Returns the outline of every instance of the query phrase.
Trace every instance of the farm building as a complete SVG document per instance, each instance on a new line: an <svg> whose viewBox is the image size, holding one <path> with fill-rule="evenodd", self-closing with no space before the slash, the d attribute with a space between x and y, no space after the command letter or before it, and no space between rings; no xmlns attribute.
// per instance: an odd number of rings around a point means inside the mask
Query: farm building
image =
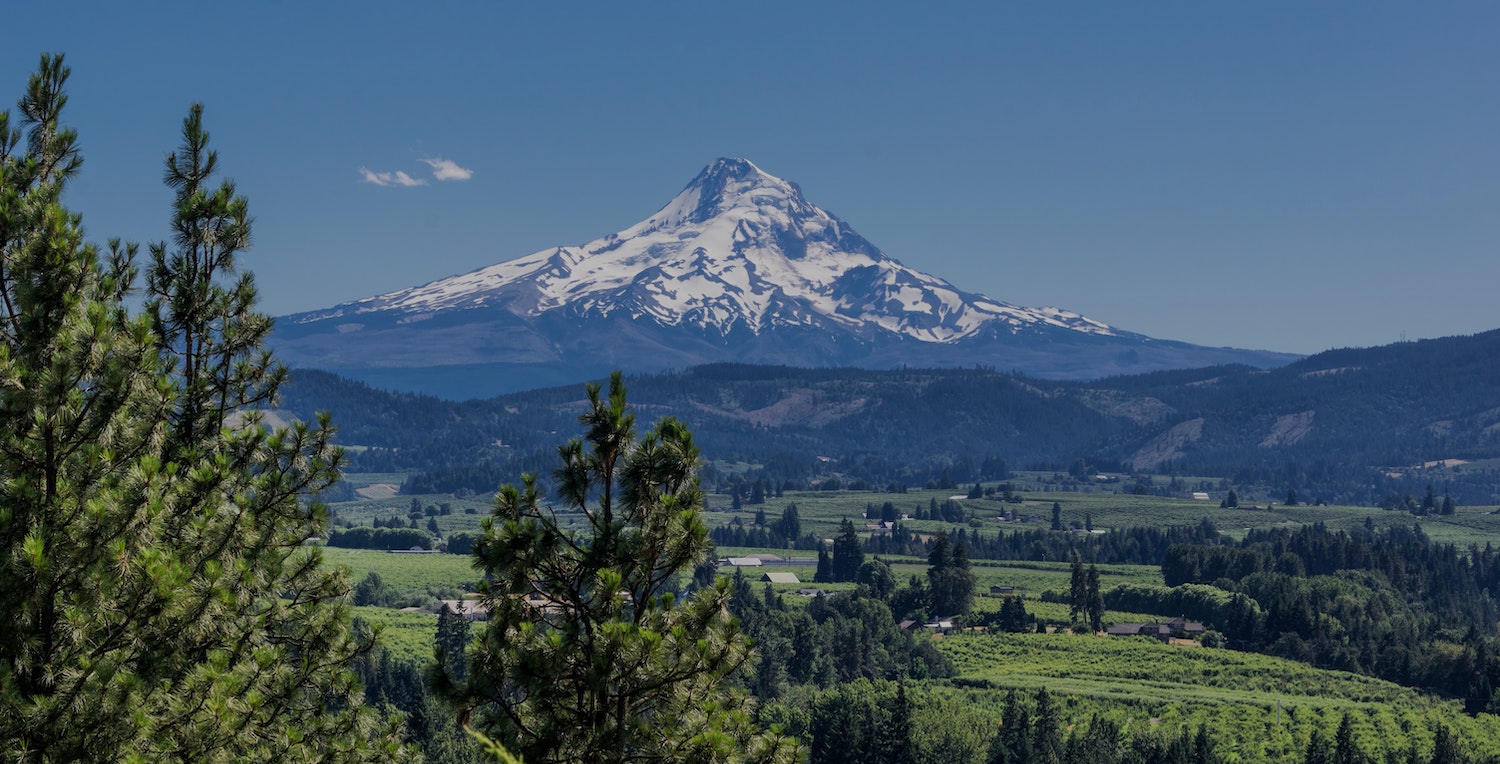
<svg viewBox="0 0 1500 764"><path fill-rule="evenodd" d="M1206 631L1204 625L1199 622L1191 622L1177 617L1164 622L1145 623L1121 623L1110 626L1106 633L1112 636L1151 636L1165 642L1173 637L1193 637L1201 635Z"/></svg>
<svg viewBox="0 0 1500 764"><path fill-rule="evenodd" d="M776 584L800 584L800 581L795 573L787 572L767 572L762 574L760 581Z"/></svg>

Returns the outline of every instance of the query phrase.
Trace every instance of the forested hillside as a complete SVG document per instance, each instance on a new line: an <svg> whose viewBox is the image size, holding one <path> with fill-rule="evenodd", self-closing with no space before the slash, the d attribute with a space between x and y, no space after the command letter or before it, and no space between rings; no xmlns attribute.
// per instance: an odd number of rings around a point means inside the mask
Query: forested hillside
<svg viewBox="0 0 1500 764"><path fill-rule="evenodd" d="M691 425L710 463L746 465L750 478L797 485L833 478L879 485L1002 479L1010 468L1080 473L1084 468L1163 475L1217 475L1239 484L1262 483L1333 501L1372 504L1421 492L1435 482L1468 504L1496 501L1500 474L1483 460L1500 456L1500 330L1479 335L1327 352L1274 371L1222 367L1113 378L1087 383L1046 382L988 369L883 371L718 365L629 379L639 410L648 418L671 412ZM414 489L491 491L504 477L542 468L582 407L578 384L465 402L382 392L317 371L297 371L284 403L298 417L335 409L343 443L357 447L353 466L362 471L421 471Z"/></svg>

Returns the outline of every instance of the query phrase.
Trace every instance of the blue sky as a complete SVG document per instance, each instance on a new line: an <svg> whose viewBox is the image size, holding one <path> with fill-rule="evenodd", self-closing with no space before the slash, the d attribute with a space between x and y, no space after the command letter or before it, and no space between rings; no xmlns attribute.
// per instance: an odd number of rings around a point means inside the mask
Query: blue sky
<svg viewBox="0 0 1500 764"><path fill-rule="evenodd" d="M0 52L0 97L13 104L42 51L64 51L72 68L70 121L80 132L86 165L69 198L95 241L116 235L143 242L165 239L169 196L159 177L189 103L201 100L223 167L250 199L257 246L246 255L269 313L286 314L410 286L555 246L579 244L648 217L716 156L741 156L790 181L898 260L969 289L1024 306L1056 305L1154 337L1303 353L1500 328L1500 90L1500 4L1486 3L643 3L34 3L5 9L8 43ZM388 183L401 173L423 185Z"/></svg>

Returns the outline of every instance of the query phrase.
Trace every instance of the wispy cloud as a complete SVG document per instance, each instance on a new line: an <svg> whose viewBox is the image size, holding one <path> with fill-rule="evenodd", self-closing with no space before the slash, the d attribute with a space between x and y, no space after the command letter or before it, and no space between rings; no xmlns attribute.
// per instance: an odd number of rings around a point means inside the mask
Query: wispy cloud
<svg viewBox="0 0 1500 764"><path fill-rule="evenodd" d="M375 172L361 166L360 171L363 182L371 183L381 187L398 186L409 187L426 185L427 181L411 177L403 171L387 172Z"/></svg>
<svg viewBox="0 0 1500 764"><path fill-rule="evenodd" d="M432 168L434 178L439 181L464 181L470 179L474 173L471 169L465 168L450 160L438 158L421 159Z"/></svg>

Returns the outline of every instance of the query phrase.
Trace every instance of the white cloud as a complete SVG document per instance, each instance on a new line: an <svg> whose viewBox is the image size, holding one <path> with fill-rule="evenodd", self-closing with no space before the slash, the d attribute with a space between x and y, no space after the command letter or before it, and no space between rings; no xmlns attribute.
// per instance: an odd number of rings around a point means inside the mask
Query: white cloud
<svg viewBox="0 0 1500 764"><path fill-rule="evenodd" d="M360 171L363 181L384 187L395 186L409 187L426 185L427 181L409 176L404 171L386 172L373 172L361 166Z"/></svg>
<svg viewBox="0 0 1500 764"><path fill-rule="evenodd" d="M421 159L432 168L434 178L440 181L462 181L470 179L474 173L471 169L465 168L450 160L438 158Z"/></svg>

